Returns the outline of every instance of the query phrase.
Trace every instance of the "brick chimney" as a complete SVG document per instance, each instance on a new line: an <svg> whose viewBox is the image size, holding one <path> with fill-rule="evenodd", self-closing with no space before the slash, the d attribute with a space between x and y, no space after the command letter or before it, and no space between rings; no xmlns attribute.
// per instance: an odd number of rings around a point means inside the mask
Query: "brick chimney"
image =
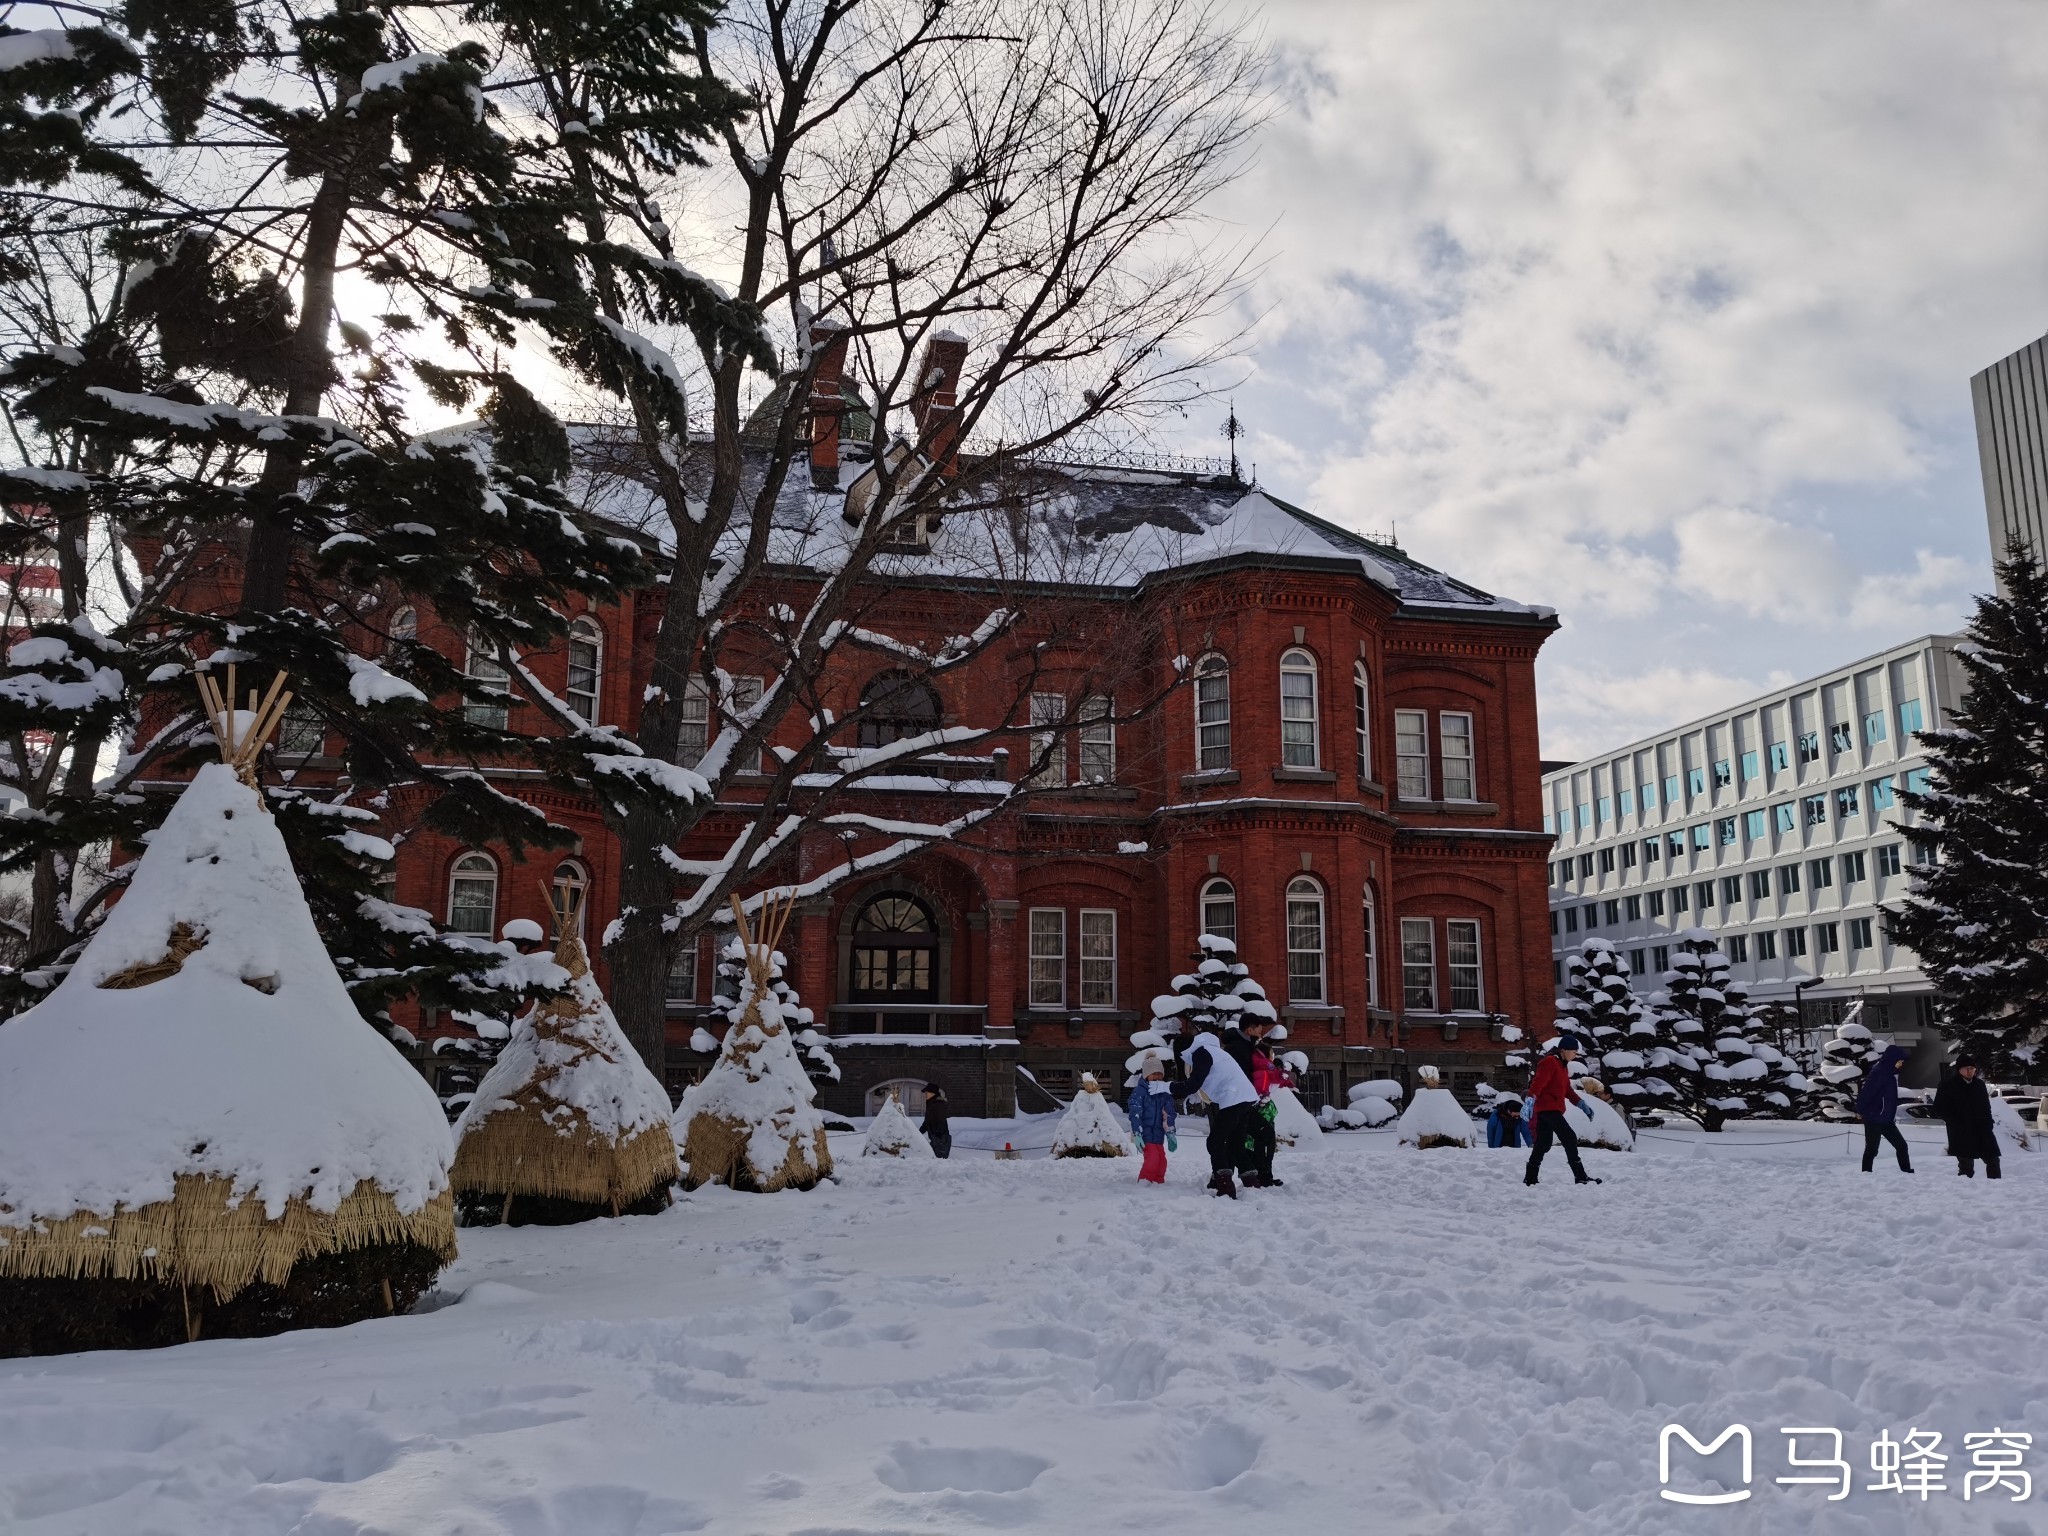
<svg viewBox="0 0 2048 1536"><path fill-rule="evenodd" d="M956 397L968 346L966 338L946 329L935 334L927 345L910 404L918 429L920 445L941 474L949 477L957 473L956 449L960 413Z"/></svg>
<svg viewBox="0 0 2048 1536"><path fill-rule="evenodd" d="M820 350L809 399L812 480L819 488L836 489L839 482L839 440L845 408L841 382L849 338L848 330L825 319L812 322L811 337Z"/></svg>

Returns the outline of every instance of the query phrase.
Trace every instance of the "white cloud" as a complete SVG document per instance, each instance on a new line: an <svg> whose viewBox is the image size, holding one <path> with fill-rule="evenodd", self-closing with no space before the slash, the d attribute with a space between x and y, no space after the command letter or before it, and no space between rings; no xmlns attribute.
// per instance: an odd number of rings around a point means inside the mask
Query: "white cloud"
<svg viewBox="0 0 2048 1536"><path fill-rule="evenodd" d="M1408 548L1482 585L1561 608L1569 627L1550 646L1562 669L1680 641L1658 678L1676 688L1703 677L1694 664L1754 674L1956 623L1989 573L1966 378L2048 326L2048 201L2034 195L2048 113L2048 6L1982 3L1968 10L1821 1L1772 8L1643 3L1466 4L1460 0L1270 1L1263 14L1282 57L1284 106L1234 211L1247 227L1273 226L1250 381L1237 395L1264 478L1354 525L1398 528ZM1673 694L1663 715L1697 714L1698 699Z"/></svg>
<svg viewBox="0 0 2048 1536"><path fill-rule="evenodd" d="M1540 720L1543 757L1551 759L1576 760L1624 745L1640 737L1733 704L1796 679L1797 674L1783 670L1757 678L1732 675L1709 668L1663 665L1628 674L1604 668L1547 664L1543 668ZM1677 714L1671 709L1674 698L1687 700L1687 707Z"/></svg>

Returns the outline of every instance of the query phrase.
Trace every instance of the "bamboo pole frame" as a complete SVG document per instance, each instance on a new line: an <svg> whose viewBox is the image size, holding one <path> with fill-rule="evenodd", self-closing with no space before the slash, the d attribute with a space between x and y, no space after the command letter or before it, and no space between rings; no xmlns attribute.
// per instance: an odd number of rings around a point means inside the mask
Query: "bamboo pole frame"
<svg viewBox="0 0 2048 1536"><path fill-rule="evenodd" d="M225 694L210 673L195 671L197 686L223 760L248 786L256 787L255 761L295 696L284 688L288 677L280 670L259 703L257 692L251 688L248 698L251 723L246 735L237 736L239 717L232 704L237 690L237 665L229 662Z"/></svg>

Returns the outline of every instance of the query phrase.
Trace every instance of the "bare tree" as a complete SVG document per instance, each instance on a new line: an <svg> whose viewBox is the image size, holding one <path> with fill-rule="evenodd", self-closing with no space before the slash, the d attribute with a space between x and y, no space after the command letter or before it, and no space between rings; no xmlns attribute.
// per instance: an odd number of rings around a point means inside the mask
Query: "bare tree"
<svg viewBox="0 0 2048 1536"><path fill-rule="evenodd" d="M585 378L618 403L603 451L640 490L670 562L647 697L630 740L585 725L507 653L518 683L563 732L562 773L593 785L621 848L621 913L605 938L619 1017L649 1061L660 1062L665 977L679 948L821 827L848 834L848 858L829 873L781 877L811 894L983 824L1022 798L1086 700L1114 698L1128 719L1175 680L1111 675L1144 645L1107 645L1101 605L1017 601L1012 589L1044 577L1049 552L1018 536L1049 485L1038 463L1098 450L1203 393L1216 355L1197 338L1233 296L1241 268L1210 217L1215 197L1241 169L1260 107L1257 53L1205 0L965 0L747 0L695 32L694 71L748 94L717 140L724 159L663 189L574 156L565 171L591 215L590 240L634 251L598 289L618 334L660 316L634 308L629 273L689 251L732 275L728 298L782 338L770 395L750 413L744 387L752 359L715 328L697 325L687 366L642 340L643 369ZM860 750L861 711L834 713L827 700L858 652L877 653L917 681L969 670L1007 690L968 722ZM931 755L984 753L1002 741L1033 762L942 814L880 816L847 807L849 793ZM957 637L932 647L891 592L943 521ZM571 142L589 100L581 62L534 50L532 110ZM673 771L700 699L718 723L691 776ZM1092 658L1060 672L1061 717L1029 718L1053 656ZM858 409L873 425L856 463L839 468L840 414ZM1062 579L1096 585L1132 579L1070 550ZM677 845L711 836L716 857L680 859ZM759 696L737 694L734 679L767 672ZM772 743L770 783L746 784Z"/></svg>

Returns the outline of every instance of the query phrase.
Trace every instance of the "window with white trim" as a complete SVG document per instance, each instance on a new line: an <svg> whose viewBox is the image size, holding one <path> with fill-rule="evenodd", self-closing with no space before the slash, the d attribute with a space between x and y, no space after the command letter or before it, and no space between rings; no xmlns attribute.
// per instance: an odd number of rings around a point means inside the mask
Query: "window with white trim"
<svg viewBox="0 0 2048 1536"><path fill-rule="evenodd" d="M1231 766L1230 699L1229 665L1221 655L1212 654L1202 658L1197 664L1194 684L1197 722L1196 761L1197 770L1203 772L1228 770Z"/></svg>
<svg viewBox="0 0 2048 1536"><path fill-rule="evenodd" d="M567 860L559 864L554 876L551 905L551 936L560 940L560 923L553 915L565 909L574 914L576 930L580 938L584 930L584 915L589 886L588 872L576 860Z"/></svg>
<svg viewBox="0 0 2048 1536"><path fill-rule="evenodd" d="M666 989L666 1001L671 1004L683 1005L694 1004L697 995L698 941L693 937L679 948L670 966Z"/></svg>
<svg viewBox="0 0 2048 1536"><path fill-rule="evenodd" d="M1363 961L1365 966L1367 1002L1369 1007L1378 1007L1380 1003L1377 968L1377 924L1376 901L1372 890L1369 885L1365 890L1363 906L1364 932Z"/></svg>
<svg viewBox="0 0 2048 1536"><path fill-rule="evenodd" d="M1325 1001L1324 902L1322 889L1313 879L1303 876L1291 881L1286 893L1286 931L1288 962L1288 1000L1292 1003L1319 1003Z"/></svg>
<svg viewBox="0 0 2048 1536"><path fill-rule="evenodd" d="M470 724L503 731L507 726L510 699L508 670L500 663L495 647L481 635L472 634L466 639L464 676L485 693L483 697L471 699L464 704L464 717Z"/></svg>
<svg viewBox="0 0 2048 1536"><path fill-rule="evenodd" d="M1283 654L1280 665L1282 741L1282 763L1284 767L1311 769L1319 767L1319 729L1315 659L1306 650L1295 648Z"/></svg>
<svg viewBox="0 0 2048 1536"><path fill-rule="evenodd" d="M1029 913L1028 998L1030 1006L1058 1008L1065 1004L1065 909L1032 908Z"/></svg>
<svg viewBox="0 0 2048 1536"><path fill-rule="evenodd" d="M1368 672L1364 660L1354 663L1354 712L1356 747L1356 773L1359 781L1371 780L1370 723L1370 693Z"/></svg>
<svg viewBox="0 0 2048 1536"><path fill-rule="evenodd" d="M1476 799L1473 717L1466 712L1444 712L1439 714L1442 790L1444 800L1469 801Z"/></svg>
<svg viewBox="0 0 2048 1536"><path fill-rule="evenodd" d="M496 862L483 853L470 853L459 857L452 866L448 902L448 926L451 931L489 939L494 936L498 876Z"/></svg>
<svg viewBox="0 0 2048 1536"><path fill-rule="evenodd" d="M565 702L570 710L588 722L597 722L604 634L596 622L586 617L575 620L568 632Z"/></svg>
<svg viewBox="0 0 2048 1536"><path fill-rule="evenodd" d="M1436 981L1433 920L1426 918L1403 918L1400 923L1402 951L1403 1003L1405 1011L1436 1012Z"/></svg>
<svg viewBox="0 0 2048 1536"><path fill-rule="evenodd" d="M676 760L680 766L695 768L708 750L710 713L708 688L702 676L693 676L688 679L680 702Z"/></svg>
<svg viewBox="0 0 2048 1536"><path fill-rule="evenodd" d="M1426 712L1418 710L1396 710L1394 715L1398 798L1411 801L1425 801L1429 799L1430 782Z"/></svg>
<svg viewBox="0 0 2048 1536"><path fill-rule="evenodd" d="M1445 926L1450 1008L1454 1012L1483 1012L1483 995L1480 944L1480 926L1477 920L1447 919Z"/></svg>
<svg viewBox="0 0 2048 1536"><path fill-rule="evenodd" d="M394 641L414 641L417 637L418 623L416 610L409 606L402 606L393 613L389 627L389 638Z"/></svg>
<svg viewBox="0 0 2048 1536"><path fill-rule="evenodd" d="M1079 913L1080 962L1080 1003L1083 1008L1114 1008L1116 1004L1116 913L1107 909L1082 909Z"/></svg>
<svg viewBox="0 0 2048 1536"><path fill-rule="evenodd" d="M1226 939L1234 944L1236 940L1236 903L1234 889L1227 880L1216 878L1205 883L1201 889L1199 900L1200 930L1202 934Z"/></svg>
<svg viewBox="0 0 2048 1536"><path fill-rule="evenodd" d="M1053 731L1034 731L1029 740L1031 762L1042 765L1031 775L1031 783L1043 785L1059 785L1067 782L1064 737ZM1066 702L1062 695L1034 692L1029 699L1030 724L1034 727L1056 725L1065 718Z"/></svg>
<svg viewBox="0 0 2048 1536"><path fill-rule="evenodd" d="M742 715L759 706L765 690L765 679L760 676L741 675L731 678L731 709L734 717ZM755 765L755 771L766 774L774 771L775 762L764 744ZM738 724L736 717L732 723Z"/></svg>
<svg viewBox="0 0 2048 1536"><path fill-rule="evenodd" d="M1113 783L1116 775L1114 709L1112 699L1103 695L1092 695L1083 699L1078 714L1079 723L1078 738L1079 778L1082 783Z"/></svg>

